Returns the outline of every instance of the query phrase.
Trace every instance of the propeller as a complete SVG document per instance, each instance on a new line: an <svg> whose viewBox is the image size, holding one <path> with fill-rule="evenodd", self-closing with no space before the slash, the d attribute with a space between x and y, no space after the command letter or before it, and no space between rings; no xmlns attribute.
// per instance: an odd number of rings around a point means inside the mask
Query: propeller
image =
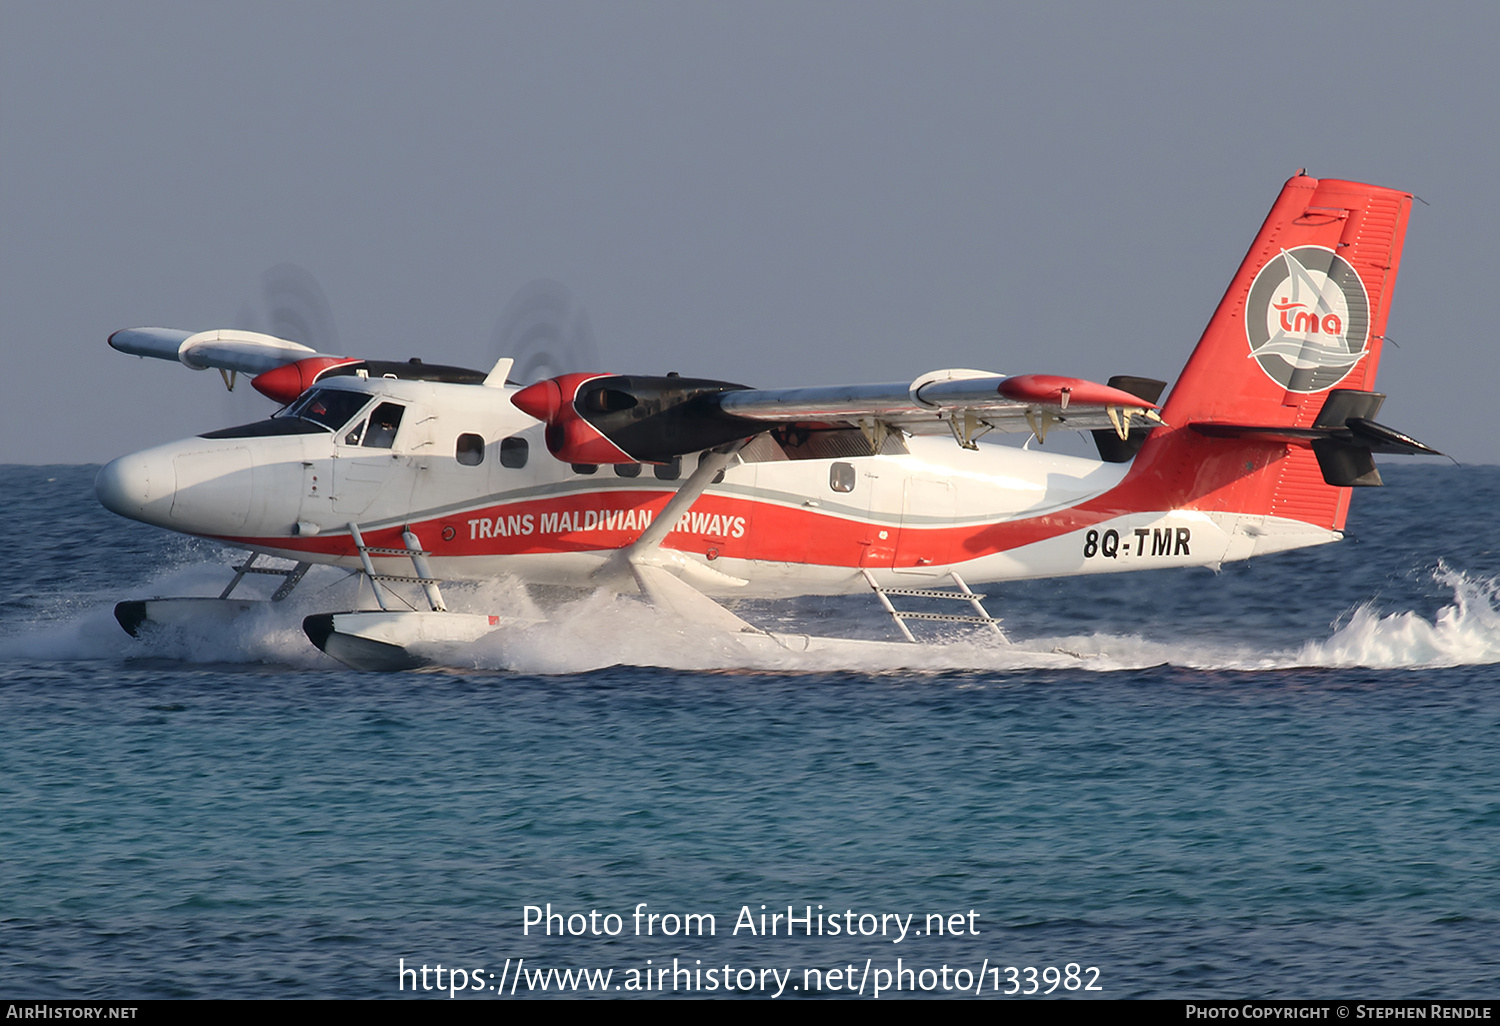
<svg viewBox="0 0 1500 1026"><path fill-rule="evenodd" d="M592 327L586 312L581 306L574 307L572 293L559 282L544 279L531 282L519 288L504 310L496 326L491 349L496 358L508 355L516 360L510 377L526 385L567 374L591 370L599 365L599 357Z"/></svg>
<svg viewBox="0 0 1500 1026"><path fill-rule="evenodd" d="M259 308L248 303L243 306L235 326L303 344L321 353L338 353L338 336L332 311L325 294L315 277L305 269L293 263L281 263L270 268L261 275L261 303Z"/></svg>
<svg viewBox="0 0 1500 1026"><path fill-rule="evenodd" d="M481 372L420 362L396 363L336 355L340 345L331 307L315 276L293 263L280 263L262 273L259 299L245 302L229 327L202 332L163 328L125 328L109 337L111 347L129 354L182 362L193 369L218 368L229 391L222 402L242 406L246 393L234 390L238 373L253 374L255 390L286 404L323 376L369 368L370 372L441 381L480 382L487 376ZM510 377L521 382L541 381L597 365L598 353L587 312L573 303L571 291L556 281L538 280L521 287L507 304L495 330L491 347L498 356L510 355L514 361Z"/></svg>

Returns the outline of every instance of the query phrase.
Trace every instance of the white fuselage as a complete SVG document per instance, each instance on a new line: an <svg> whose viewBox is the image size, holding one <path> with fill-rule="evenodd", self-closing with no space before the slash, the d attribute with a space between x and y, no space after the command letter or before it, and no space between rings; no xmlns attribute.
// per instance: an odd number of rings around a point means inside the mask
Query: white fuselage
<svg viewBox="0 0 1500 1026"><path fill-rule="evenodd" d="M216 432L122 457L103 468L96 487L102 502L117 513L158 526L288 558L355 568L361 564L349 528L356 523L368 545L401 548L401 530L411 528L440 578L478 580L509 574L534 583L587 585L613 552L633 543L697 466L698 454L683 457L678 468L635 464L578 468L552 458L543 441L543 425L509 403L510 388L346 376L316 386L341 394L337 426L290 434ZM862 570L884 585L920 585L958 570L969 583L1205 564L1338 539L1338 533L1271 516L1147 508L1110 500L1130 466L987 444L967 450L945 436L909 436L894 454L792 460L766 436L746 448L683 516L662 545L660 560L697 589L714 595L778 596L843 593L868 587ZM400 407L394 432L379 438L379 423L393 407Z"/></svg>

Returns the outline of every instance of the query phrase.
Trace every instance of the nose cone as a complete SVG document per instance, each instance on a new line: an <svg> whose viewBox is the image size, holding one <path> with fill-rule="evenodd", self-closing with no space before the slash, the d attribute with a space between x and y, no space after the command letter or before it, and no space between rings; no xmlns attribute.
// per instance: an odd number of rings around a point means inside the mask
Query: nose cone
<svg viewBox="0 0 1500 1026"><path fill-rule="evenodd" d="M214 440L191 439L150 449L114 460L101 469L95 481L96 494L103 506L122 516L184 533L218 536L231 534L244 527L252 508L263 511L269 505L264 497L258 499L254 484L254 463L249 451L242 445ZM272 497L298 494L296 490L274 489L269 479L264 490L272 492ZM277 513L295 519L295 509L281 510Z"/></svg>
<svg viewBox="0 0 1500 1026"><path fill-rule="evenodd" d="M152 517L149 512L166 496L168 503L160 512L164 515L170 508L169 498L173 485L171 465L151 460L144 452L118 458L105 465L97 475L95 483L96 495L103 506L120 516L152 523L160 523L164 517Z"/></svg>

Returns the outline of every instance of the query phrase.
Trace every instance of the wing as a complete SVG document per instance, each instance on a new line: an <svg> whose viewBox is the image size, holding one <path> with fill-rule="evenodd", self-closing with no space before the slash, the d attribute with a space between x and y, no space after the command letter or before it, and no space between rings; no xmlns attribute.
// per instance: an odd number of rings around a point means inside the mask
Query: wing
<svg viewBox="0 0 1500 1026"><path fill-rule="evenodd" d="M1154 401L1162 384L1133 390L1077 378L1034 374L1011 376L957 369L933 372L906 383L755 389L732 383L702 379L591 374L566 375L529 386L512 396L517 407L548 424L548 448L561 460L580 463L661 462L771 430L790 441L824 432L858 430L868 442L868 451L879 451L891 434L952 434L959 444L972 449L977 438L989 432L1027 432L1043 440L1052 426L1084 430L1106 429L1127 438L1134 416L1159 423ZM1138 383L1147 379L1114 379Z"/></svg>
<svg viewBox="0 0 1500 1026"><path fill-rule="evenodd" d="M196 333L179 329L147 327L118 330L109 337L110 347L131 355L177 361L195 370L203 370L211 367L229 371L259 374L302 359L322 355L302 344L254 332L223 329Z"/></svg>
<svg viewBox="0 0 1500 1026"><path fill-rule="evenodd" d="M278 403L289 403L322 377L359 374L504 387L513 359L501 358L489 373L464 368L424 363L420 360L378 361L321 353L299 343L260 333L230 329L218 329L196 333L180 329L146 327L117 330L109 338L109 346L126 354L178 362L194 370L219 369L231 391L237 373L253 374L252 386Z"/></svg>
<svg viewBox="0 0 1500 1026"><path fill-rule="evenodd" d="M969 370L943 370L924 375L911 383L780 389L750 389L727 393L718 400L721 410L732 415L773 423L836 422L855 426L872 419L912 434L948 434L965 417L990 431L1039 433L1038 425L1045 421L1083 430L1110 428L1121 430L1126 415L1149 414L1155 409L1153 402L1119 388L1078 378L1035 374L1008 376Z"/></svg>

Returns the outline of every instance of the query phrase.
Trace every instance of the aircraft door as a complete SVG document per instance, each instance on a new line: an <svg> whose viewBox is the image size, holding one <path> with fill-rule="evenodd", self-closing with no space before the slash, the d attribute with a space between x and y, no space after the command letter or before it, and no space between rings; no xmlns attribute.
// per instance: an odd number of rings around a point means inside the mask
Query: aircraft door
<svg viewBox="0 0 1500 1026"><path fill-rule="evenodd" d="M903 476L895 465L883 461L860 460L855 465L859 474L861 488L854 493L864 492L862 504L870 519L864 524L860 541L861 551L857 565L862 568L890 568L895 554L899 529L893 515L900 507L902 493L901 488Z"/></svg>
<svg viewBox="0 0 1500 1026"><path fill-rule="evenodd" d="M955 521L957 510L956 489L951 481L913 476L904 481L901 527L892 568L900 572L933 575L948 561L946 531Z"/></svg>
<svg viewBox="0 0 1500 1026"><path fill-rule="evenodd" d="M332 508L335 513L357 517L369 509L381 491L402 469L395 447L407 411L403 403L385 401L376 405L369 415L348 426L336 440L332 472Z"/></svg>

